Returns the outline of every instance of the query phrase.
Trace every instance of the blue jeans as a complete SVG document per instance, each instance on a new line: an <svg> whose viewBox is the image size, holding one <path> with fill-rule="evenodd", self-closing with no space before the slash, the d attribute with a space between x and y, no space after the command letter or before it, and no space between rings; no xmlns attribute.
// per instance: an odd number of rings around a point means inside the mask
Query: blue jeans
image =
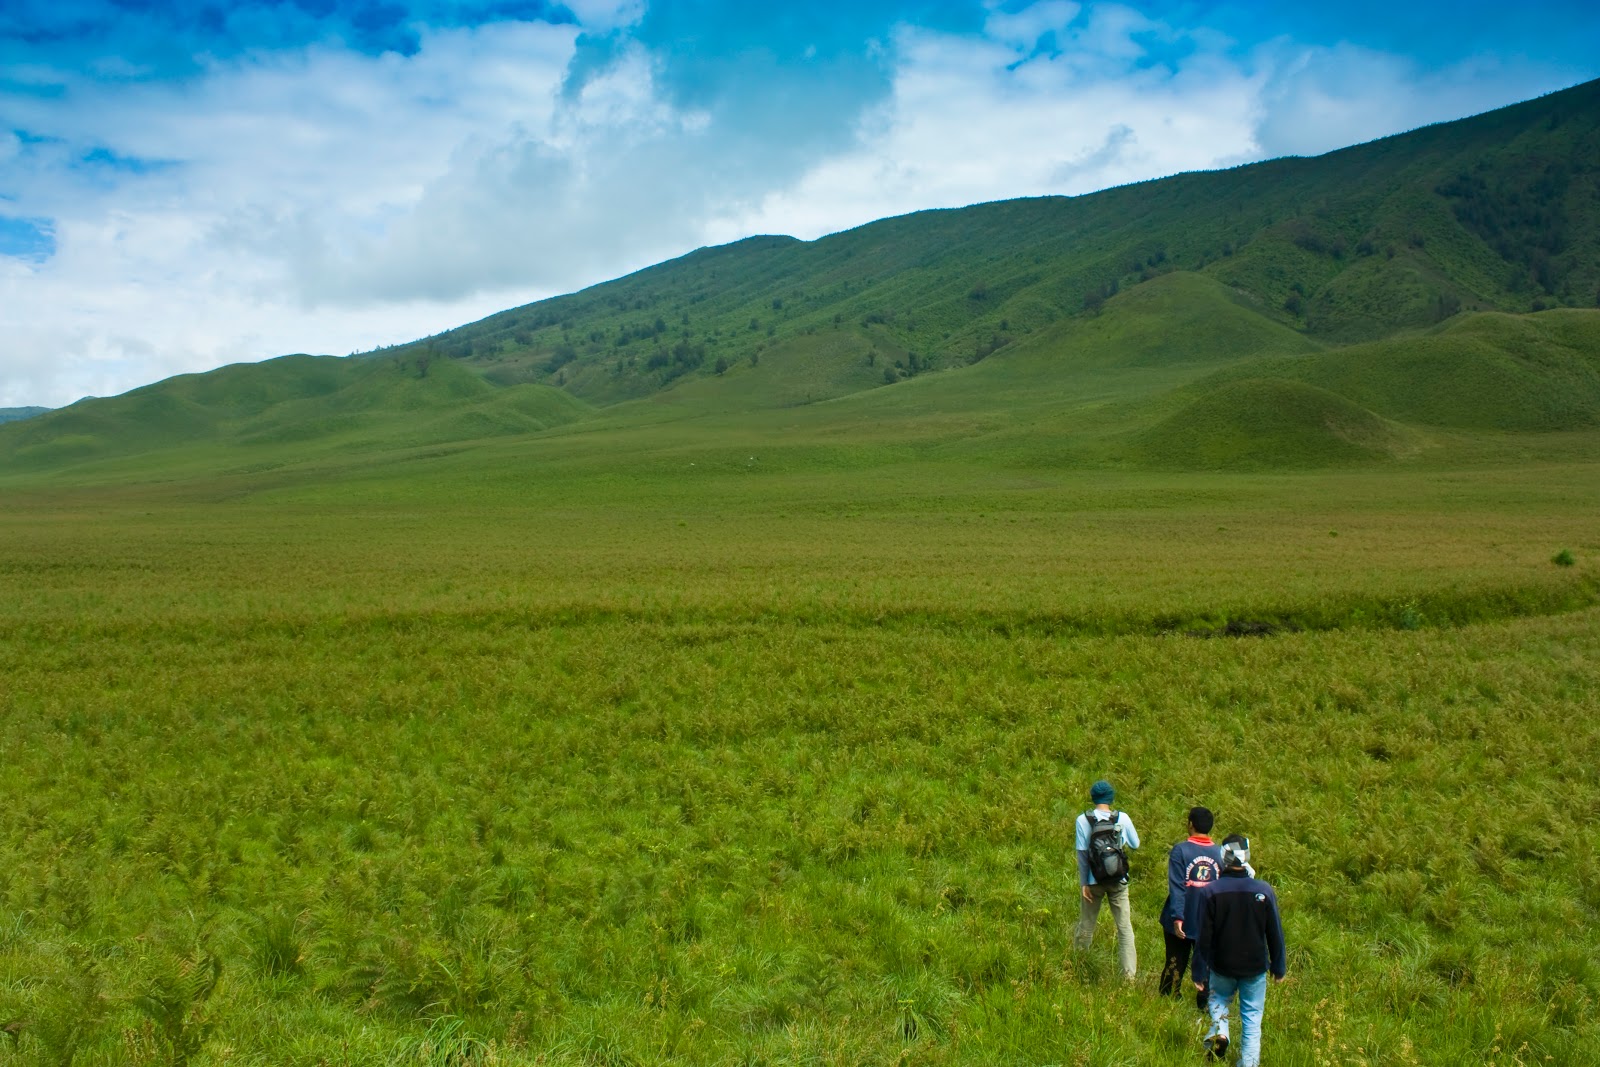
<svg viewBox="0 0 1600 1067"><path fill-rule="evenodd" d="M1268 978L1265 972L1251 977L1237 978L1212 971L1210 978L1208 1010L1212 1018L1212 1026L1206 1038L1217 1035L1227 1036L1229 1031L1229 1016L1231 1001L1237 991L1240 1007L1241 1035L1239 1049L1239 1067L1260 1067L1261 1026L1264 1010Z"/></svg>

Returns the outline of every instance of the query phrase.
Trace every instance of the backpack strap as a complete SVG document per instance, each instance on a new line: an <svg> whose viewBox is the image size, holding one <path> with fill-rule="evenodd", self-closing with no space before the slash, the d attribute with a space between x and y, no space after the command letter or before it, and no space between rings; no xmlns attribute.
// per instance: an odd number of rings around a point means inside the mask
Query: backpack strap
<svg viewBox="0 0 1600 1067"><path fill-rule="evenodd" d="M1109 822L1109 826L1114 829L1118 828L1122 812L1115 810L1111 811L1109 820L1096 818L1097 814L1096 809L1090 808L1084 814L1091 838L1096 831L1097 825L1103 825Z"/></svg>

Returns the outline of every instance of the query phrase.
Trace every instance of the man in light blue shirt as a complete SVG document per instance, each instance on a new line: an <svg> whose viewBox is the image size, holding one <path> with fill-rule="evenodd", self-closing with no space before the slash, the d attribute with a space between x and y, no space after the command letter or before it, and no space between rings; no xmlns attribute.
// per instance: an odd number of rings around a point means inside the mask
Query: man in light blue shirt
<svg viewBox="0 0 1600 1067"><path fill-rule="evenodd" d="M1094 806L1077 818L1078 884L1084 901L1078 910L1078 928L1072 940L1080 952L1085 952L1094 938L1094 928L1102 901L1110 902L1110 914L1117 925L1117 964L1126 980L1131 982L1140 962L1133 944L1133 910L1128 903L1128 874L1126 870L1126 850L1122 855L1122 873L1116 877L1096 878L1096 869L1102 869L1102 857L1094 854L1094 831L1106 823L1118 833L1114 840L1124 849L1139 848L1139 831L1133 829L1133 819L1112 808L1112 801L1117 800L1117 793L1104 778L1090 786L1090 801Z"/></svg>
<svg viewBox="0 0 1600 1067"><path fill-rule="evenodd" d="M1091 786L1090 797L1093 808L1077 817L1075 840L1081 895L1080 919L1074 937L1075 948L1085 952L1091 944L1102 901L1109 902L1116 928L1116 945L1119 968L1125 980L1132 981L1136 973L1136 956L1124 852L1123 872L1118 877L1102 880L1096 876L1096 868L1102 865L1100 858L1091 854L1095 829L1106 823L1118 833L1117 841L1124 850L1137 849L1140 843L1134 825L1125 813L1113 810L1114 791L1109 782L1100 779Z"/></svg>

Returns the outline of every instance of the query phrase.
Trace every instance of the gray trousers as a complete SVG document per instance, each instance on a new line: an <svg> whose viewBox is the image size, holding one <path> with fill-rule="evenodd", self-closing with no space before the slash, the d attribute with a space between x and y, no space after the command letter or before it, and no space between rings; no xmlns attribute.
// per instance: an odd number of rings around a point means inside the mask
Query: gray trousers
<svg viewBox="0 0 1600 1067"><path fill-rule="evenodd" d="M1080 898L1080 917L1074 936L1074 945L1080 951L1086 951L1091 944L1102 902L1109 902L1116 929L1116 943L1118 962L1123 978L1131 981L1135 978L1137 963L1128 887L1124 884L1103 885L1097 884L1088 887L1091 899Z"/></svg>

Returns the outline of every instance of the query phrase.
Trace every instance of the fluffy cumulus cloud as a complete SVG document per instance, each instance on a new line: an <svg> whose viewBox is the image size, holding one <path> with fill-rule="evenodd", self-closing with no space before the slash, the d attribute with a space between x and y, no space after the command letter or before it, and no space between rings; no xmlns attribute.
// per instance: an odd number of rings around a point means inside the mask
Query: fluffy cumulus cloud
<svg viewBox="0 0 1600 1067"><path fill-rule="evenodd" d="M291 250L289 275L301 299L310 305L411 299L454 300L480 291L521 287L557 292L572 281L600 278L621 264L643 263L694 245L699 237L697 223L718 195L735 193L703 166L706 116L669 107L656 96L649 56L632 47L555 109L559 78L533 95L545 104L503 124L502 131L463 139L412 197L389 197L380 226L369 225L380 213L368 212L352 226L350 216L290 219L281 238L269 235L267 245Z"/></svg>
<svg viewBox="0 0 1600 1067"><path fill-rule="evenodd" d="M0 403L63 402L82 394L116 392L166 374L298 350L348 351L424 333L494 310L508 298L488 285L455 291L453 302L408 303L416 285L386 301L376 285L352 301L349 282L329 300L315 293L317 248L361 241L412 216L417 202L472 140L525 123L548 124L576 33L571 27L515 23L490 28L439 30L411 57L321 44L236 58L184 78L122 80L54 72L55 92L14 95L8 109L25 142L0 175L0 215L14 205L51 220L56 252L45 260L12 257L0 279L0 325L7 340L1 353Z"/></svg>
<svg viewBox="0 0 1600 1067"><path fill-rule="evenodd" d="M1085 12L1078 4L1047 0L1019 11L995 11L980 38L901 27L894 40L895 72L892 97L863 116L853 149L818 163L796 185L769 193L754 216L723 220L724 234L743 229L787 229L805 236L918 208L955 206L1003 197L1078 193L1157 176L1255 157L1261 79L1215 50L1122 6L1099 5ZM1150 48L1138 39L1149 33L1163 46L1188 45L1179 64L1144 63Z"/></svg>
<svg viewBox="0 0 1600 1067"><path fill-rule="evenodd" d="M435 0L346 6L337 0L245 0L224 8L18 0L0 14L0 407L120 391L169 374L293 351L345 352L415 338L533 298L576 289L705 244L768 231L811 237L900 212L1025 195L1080 193L1125 182L1287 153L1312 153L1526 97L1591 75L1569 63L1484 53L1421 57L1328 35L1305 41L1290 31L1244 35L1224 14L1197 22L1192 5L996 0L864 0L835 9L713 0Z"/></svg>

